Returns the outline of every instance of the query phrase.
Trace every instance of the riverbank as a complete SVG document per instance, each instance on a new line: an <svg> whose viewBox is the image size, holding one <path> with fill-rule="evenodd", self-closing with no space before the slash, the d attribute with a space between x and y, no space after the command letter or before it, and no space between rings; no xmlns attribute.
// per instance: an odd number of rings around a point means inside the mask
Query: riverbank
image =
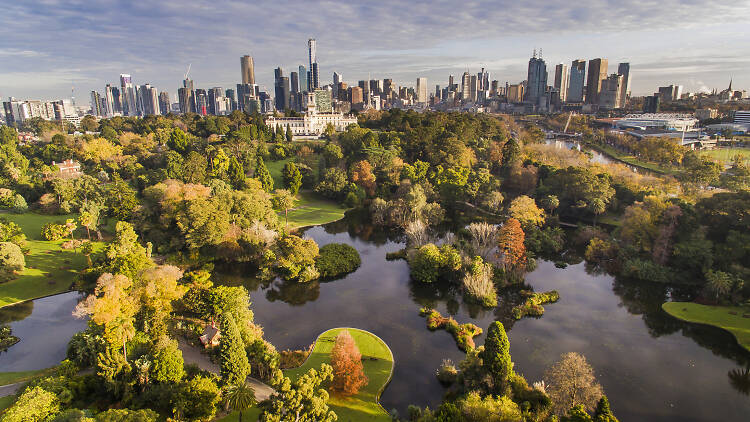
<svg viewBox="0 0 750 422"><path fill-rule="evenodd" d="M634 167L644 170L663 175L673 175L677 174L677 170L664 167L654 163L646 162L637 159L634 155L622 153L613 147L608 145L603 145L588 143L584 146L595 150L615 160Z"/></svg>
<svg viewBox="0 0 750 422"><path fill-rule="evenodd" d="M667 302L662 305L662 309L671 315L679 319L689 322L710 325L724 329L733 334L739 344L750 352L750 307L744 306L715 306L703 305L691 302Z"/></svg>

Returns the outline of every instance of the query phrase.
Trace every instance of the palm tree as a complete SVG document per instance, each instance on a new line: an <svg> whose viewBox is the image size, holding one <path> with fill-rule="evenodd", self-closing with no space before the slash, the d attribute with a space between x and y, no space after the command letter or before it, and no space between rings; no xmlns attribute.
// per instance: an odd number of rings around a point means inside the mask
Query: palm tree
<svg viewBox="0 0 750 422"><path fill-rule="evenodd" d="M235 411L239 411L239 422L242 422L242 412L251 408L256 403L254 389L244 383L238 384L228 386L225 393L225 400L228 407Z"/></svg>
<svg viewBox="0 0 750 422"><path fill-rule="evenodd" d="M730 385L738 391L746 395L750 395L750 365L744 369L734 369L728 372L729 380L730 378Z"/></svg>

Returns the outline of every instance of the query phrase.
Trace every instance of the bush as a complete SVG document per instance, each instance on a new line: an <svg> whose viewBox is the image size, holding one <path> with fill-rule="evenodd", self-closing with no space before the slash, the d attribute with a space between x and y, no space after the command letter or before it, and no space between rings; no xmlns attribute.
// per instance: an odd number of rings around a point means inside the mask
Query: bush
<svg viewBox="0 0 750 422"><path fill-rule="evenodd" d="M515 306L512 310L512 312L514 319L519 320L525 316L541 317L544 313L544 307L541 305L548 303L556 303L559 299L559 293L555 290L542 293L537 293L522 289L521 294L527 298L525 302L520 305Z"/></svg>
<svg viewBox="0 0 750 422"><path fill-rule="evenodd" d="M23 271L25 267L25 259L21 249L18 245L10 242L0 242L0 281L12 278L15 274L17 272Z"/></svg>
<svg viewBox="0 0 750 422"><path fill-rule="evenodd" d="M49 241L55 241L60 240L66 237L68 233L67 229L64 224L48 223L43 226L41 234L42 238Z"/></svg>
<svg viewBox="0 0 750 422"><path fill-rule="evenodd" d="M460 349L466 351L474 349L475 344L472 338L479 335L483 332L481 328L472 323L458 324L452 317L448 318L442 316L439 312L434 309L424 308L420 308L420 316L426 316L428 329L433 331L442 328L451 333Z"/></svg>
<svg viewBox="0 0 750 422"><path fill-rule="evenodd" d="M27 212L29 207L24 197L19 194L16 194L11 205L11 209L13 213L20 214Z"/></svg>
<svg viewBox="0 0 750 422"><path fill-rule="evenodd" d="M456 249L449 245L444 245L440 248L432 244L427 244L417 250L409 261L411 271L411 275L414 280L426 283L431 283L435 281L439 278L452 278L461 267L461 259L460 255Z"/></svg>
<svg viewBox="0 0 750 422"><path fill-rule="evenodd" d="M316 258L315 265L322 278L329 279L341 276L355 271L361 264L361 259L357 250L352 246L345 244L331 243L320 248L318 258Z"/></svg>
<svg viewBox="0 0 750 422"><path fill-rule="evenodd" d="M315 274L308 269L303 275L303 271L310 267L314 270L315 260L319 253L319 248L313 239L303 239L294 235L287 235L277 240L276 245L277 251L276 270L283 279L288 280L310 281L310 279Z"/></svg>
<svg viewBox="0 0 750 422"><path fill-rule="evenodd" d="M481 257L476 256L473 261L470 270L464 275L463 282L464 289L468 297L486 307L493 307L497 306L497 295L493 279L493 269L492 265L484 262Z"/></svg>
<svg viewBox="0 0 750 422"><path fill-rule="evenodd" d="M458 378L458 371L456 367L450 359L444 359L441 365L438 369L436 375L439 381L442 384L446 386L450 385L456 382Z"/></svg>

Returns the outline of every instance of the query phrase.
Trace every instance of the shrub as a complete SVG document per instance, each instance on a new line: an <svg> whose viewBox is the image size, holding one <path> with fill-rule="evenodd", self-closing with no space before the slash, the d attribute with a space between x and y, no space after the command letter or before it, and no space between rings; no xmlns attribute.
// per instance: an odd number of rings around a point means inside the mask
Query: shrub
<svg viewBox="0 0 750 422"><path fill-rule="evenodd" d="M463 281L463 285L468 297L486 307L493 307L497 306L497 295L493 279L493 269L492 265L484 262L481 257L477 256L473 261L470 270L464 276Z"/></svg>
<svg viewBox="0 0 750 422"><path fill-rule="evenodd" d="M301 276L302 271L309 267L314 267L315 263L315 259L319 253L319 249L314 240L301 238L293 235L287 235L277 240L276 245L278 250L277 254L276 267L281 276L286 280L309 281L314 274L308 270L302 277ZM303 280L300 278L307 278Z"/></svg>
<svg viewBox="0 0 750 422"><path fill-rule="evenodd" d="M483 329L471 323L459 324L451 317L447 318L442 316L436 309L420 308L420 316L426 316L428 329L435 330L442 328L451 333L460 349L465 351L475 349L475 344L472 338L481 334Z"/></svg>
<svg viewBox="0 0 750 422"><path fill-rule="evenodd" d="M458 378L458 371L456 367L450 359L444 359L441 364L437 371L436 375L439 381L442 384L447 386L455 383Z"/></svg>
<svg viewBox="0 0 750 422"><path fill-rule="evenodd" d="M537 293L522 289L521 294L527 298L524 303L516 306L512 309L513 317L517 320L519 320L525 316L541 317L544 313L544 309L542 305L548 303L556 303L559 299L559 293L555 290L542 293Z"/></svg>
<svg viewBox="0 0 750 422"><path fill-rule="evenodd" d="M24 197L19 194L16 194L11 205L11 209L13 213L20 214L27 212L29 207Z"/></svg>
<svg viewBox="0 0 750 422"><path fill-rule="evenodd" d="M314 346L312 343L307 349L293 350L287 350L279 352L279 367L282 369L286 369L295 368L301 366L305 361L311 353Z"/></svg>
<svg viewBox="0 0 750 422"><path fill-rule="evenodd" d="M15 274L17 272L23 271L25 267L25 259L21 249L18 245L10 242L0 242L0 281L12 278Z"/></svg>
<svg viewBox="0 0 750 422"><path fill-rule="evenodd" d="M426 283L431 283L435 281L440 277L445 278L450 278L461 268L461 259L460 255L456 249L449 245L444 245L440 248L430 243L418 249L409 261L411 271L411 275L414 280Z"/></svg>
<svg viewBox="0 0 750 422"><path fill-rule="evenodd" d="M52 223L48 223L43 226L41 234L42 238L49 241L55 241L60 240L66 237L68 233L67 227L63 224Z"/></svg>
<svg viewBox="0 0 750 422"><path fill-rule="evenodd" d="M327 279L334 278L355 271L361 264L361 259L357 250L352 246L345 244L331 243L320 248L318 257L315 261L315 266L319 272L321 277Z"/></svg>

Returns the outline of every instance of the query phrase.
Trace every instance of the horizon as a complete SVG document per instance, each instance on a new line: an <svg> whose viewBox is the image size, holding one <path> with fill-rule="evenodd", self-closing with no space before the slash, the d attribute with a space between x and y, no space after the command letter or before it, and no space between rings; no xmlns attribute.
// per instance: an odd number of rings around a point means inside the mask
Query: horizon
<svg viewBox="0 0 750 422"><path fill-rule="evenodd" d="M740 5L672 0L660 2L660 7L639 0L620 3L589 2L586 6L561 4L551 6L540 0L524 4L475 1L461 5L459 11L448 1L402 5L388 0L377 4L355 5L333 2L305 2L306 8L317 13L299 15L292 0L259 5L199 1L186 5L168 1L146 7L113 1L91 6L80 2L34 1L10 5L0 20L6 47L0 50L0 97L47 100L68 98L74 86L76 98L88 100L90 90L101 92L107 83L119 85L119 74L131 74L135 85L151 84L174 99L188 65L192 65L190 76L198 88L234 88L240 81L240 56L247 54L254 58L256 81L265 91L273 91L273 68L282 67L287 74L301 64L307 66L307 38L316 38L321 85L331 83L333 72L339 72L351 87L359 80L391 78L400 86L414 86L417 77L427 77L428 87L446 86L450 73L458 77L467 69L474 74L483 67L501 84L522 82L526 77L526 67L533 50L542 50L548 73L554 76L554 65L580 59L607 58L611 74L620 62L631 63L633 96L650 95L663 85L683 85L687 93L725 89L731 79L736 90L750 87L750 48L741 22L750 18L749 2ZM666 21L680 27L661 28ZM36 23L34 32L27 30L30 22ZM711 10L710 17L700 11Z"/></svg>

